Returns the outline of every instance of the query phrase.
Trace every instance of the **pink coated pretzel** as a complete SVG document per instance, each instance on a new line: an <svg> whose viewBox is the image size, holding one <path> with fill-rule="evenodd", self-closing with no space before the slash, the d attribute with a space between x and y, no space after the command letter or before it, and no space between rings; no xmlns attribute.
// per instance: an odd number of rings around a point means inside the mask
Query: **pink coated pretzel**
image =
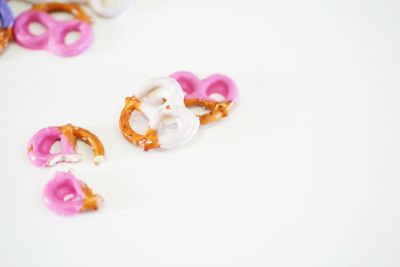
<svg viewBox="0 0 400 267"><path fill-rule="evenodd" d="M69 216L75 215L81 212L97 210L99 205L102 201L102 199L99 195L93 194L92 190L83 182L75 177L71 172L57 172L53 178L45 185L43 192L43 199L48 209L60 215Z"/></svg>
<svg viewBox="0 0 400 267"><path fill-rule="evenodd" d="M227 76L220 74L214 74L202 80L199 79L195 74L185 71L179 71L169 76L175 79L181 85L182 89L186 94L185 99L185 106L200 106L209 110L211 112L199 116L201 124L207 124L215 121L222 117L228 116L230 110L238 100L238 90L236 85L232 79ZM219 94L225 98L219 102L211 97L212 94Z"/></svg>
<svg viewBox="0 0 400 267"><path fill-rule="evenodd" d="M28 156L30 160L35 166L42 167L50 167L60 162L78 162L81 160L81 156L75 152L75 147L78 139L81 140L90 145L94 153L94 161L97 166L104 158L104 148L101 142L96 135L82 128L68 124L63 126L54 126L41 129L33 135L28 145ZM57 153L51 153L51 147L59 140L61 144L61 151Z"/></svg>
<svg viewBox="0 0 400 267"><path fill-rule="evenodd" d="M80 156L75 153L73 144L70 141L67 136L63 134L59 127L48 127L40 130L32 137L28 145L28 156L33 164L39 167L52 166L61 161L67 161L66 158L70 162L76 162L80 160ZM59 140L61 144L61 152L57 153L50 153L51 147Z"/></svg>
<svg viewBox="0 0 400 267"><path fill-rule="evenodd" d="M64 22L57 21L51 17L48 13L36 10L29 10L18 16L13 27L14 36L17 43L22 46L29 49L44 49L57 55L66 57L75 56L83 52L91 45L93 38L93 34L91 25L81 20L77 19ZM40 35L35 35L30 32L29 25L35 22L40 23L45 27L47 31ZM67 34L74 31L77 31L81 34L79 39L72 44L66 45L65 40Z"/></svg>
<svg viewBox="0 0 400 267"><path fill-rule="evenodd" d="M220 74L214 74L202 80L201 80L194 74L190 72L184 71L180 71L171 75L171 77L178 81L186 94L186 99L200 99L213 101L213 99L209 96L216 93L224 96L224 101L228 101L237 102L238 96L238 91L236 85L230 77Z"/></svg>

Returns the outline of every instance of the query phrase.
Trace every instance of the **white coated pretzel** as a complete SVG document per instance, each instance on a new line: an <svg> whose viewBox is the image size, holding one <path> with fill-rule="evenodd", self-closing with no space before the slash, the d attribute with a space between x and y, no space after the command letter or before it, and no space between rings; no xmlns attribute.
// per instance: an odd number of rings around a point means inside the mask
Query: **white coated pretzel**
<svg viewBox="0 0 400 267"><path fill-rule="evenodd" d="M159 143L161 148L170 149L188 142L194 135L197 131L199 127L199 119L188 109L184 106L184 94L179 84L173 79L167 77L161 78L153 79L145 83L141 88L141 93L137 96L141 101L141 109L144 115L149 121L150 128L157 130ZM175 125L173 129L169 126Z"/></svg>

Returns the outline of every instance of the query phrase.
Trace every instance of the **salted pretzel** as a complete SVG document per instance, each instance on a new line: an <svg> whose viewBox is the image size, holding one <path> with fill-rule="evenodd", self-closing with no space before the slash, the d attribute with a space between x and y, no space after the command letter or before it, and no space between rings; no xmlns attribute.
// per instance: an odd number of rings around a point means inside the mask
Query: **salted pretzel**
<svg viewBox="0 0 400 267"><path fill-rule="evenodd" d="M122 135L130 142L146 151L159 148L170 149L188 142L194 135L197 131L199 126L199 119L189 110L185 108L183 100L184 96L178 83L174 80L170 78L159 78L148 81L142 88L141 92L138 96L126 97L125 105L120 116L120 127ZM133 111L141 113L149 122L149 127L145 134L140 134L133 130L130 124L130 119ZM177 125L175 130L169 132L165 130L171 124Z"/></svg>
<svg viewBox="0 0 400 267"><path fill-rule="evenodd" d="M12 12L6 0L0 0L0 26L1 24L0 31L0 53L2 53L7 47L9 43L13 38L12 32L12 28L14 21L13 13Z"/></svg>
<svg viewBox="0 0 400 267"><path fill-rule="evenodd" d="M224 117L228 116L230 111L237 101L238 99L238 92L237 87L233 80L226 76L225 75L217 74L212 75L202 80L192 73L184 71L180 71L170 75L181 85L182 89L186 94L185 99L186 107L199 106L209 111L209 112L198 116L202 125L214 122ZM225 98L222 100L216 100L210 97L214 94L219 94Z"/></svg>
<svg viewBox="0 0 400 267"><path fill-rule="evenodd" d="M92 148L94 156L93 160L96 165L99 165L104 159L105 151L102 143L96 135L85 129L68 124L64 126L56 126L44 128L38 131L31 139L28 145L28 154L29 158L34 165L41 167L49 167L61 162L78 162L81 160L81 156L75 152L77 141L80 140L86 143ZM50 153L51 147L59 140L61 144L61 152L57 153Z"/></svg>

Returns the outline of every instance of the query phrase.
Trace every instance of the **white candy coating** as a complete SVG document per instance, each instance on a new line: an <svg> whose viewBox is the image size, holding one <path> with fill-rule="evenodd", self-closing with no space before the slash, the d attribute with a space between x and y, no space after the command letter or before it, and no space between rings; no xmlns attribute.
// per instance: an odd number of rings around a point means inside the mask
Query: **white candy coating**
<svg viewBox="0 0 400 267"><path fill-rule="evenodd" d="M198 117L193 114L190 110L185 107L184 102L184 94L178 82L170 78L166 77L162 78L153 79L145 83L141 88L141 92L138 97L141 101L141 109L144 115L149 121L149 125L152 129L157 130L160 147L167 149L181 145L189 141L194 136L198 129L200 124Z"/></svg>
<svg viewBox="0 0 400 267"><path fill-rule="evenodd" d="M104 17L113 17L117 15L127 8L129 4L130 4L134 1L132 0L89 0L89 4L94 11L96 13Z"/></svg>

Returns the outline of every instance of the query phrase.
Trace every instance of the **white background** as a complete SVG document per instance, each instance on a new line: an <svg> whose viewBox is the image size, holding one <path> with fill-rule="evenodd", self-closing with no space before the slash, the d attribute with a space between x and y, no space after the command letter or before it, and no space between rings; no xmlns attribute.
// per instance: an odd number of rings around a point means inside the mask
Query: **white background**
<svg viewBox="0 0 400 267"><path fill-rule="evenodd" d="M27 266L49 267L80 266L333 266L400 266L400 120L400 15L400 2L396 0L281 1L187 0L140 0L122 16L112 20L95 19L95 43L85 54L74 58L60 58L45 52L29 51L12 44L0 58L1 143L0 162L0 267ZM126 97L134 94L139 85L149 78L169 75L178 70L189 70L202 77L218 72L231 76L239 85L241 100L230 118L201 130L189 144L171 151L144 153L123 139L118 129L118 118ZM99 168L92 165L90 148L80 144L78 150L86 156L82 164L60 165L50 169L39 169L29 163L25 150L30 136L42 127L70 123L90 129L101 138L107 150L107 159ZM47 210L40 197L43 187L56 171L70 169L106 199L101 211L68 218L60 217ZM29 6L13 1L12 8L16 14Z"/></svg>

